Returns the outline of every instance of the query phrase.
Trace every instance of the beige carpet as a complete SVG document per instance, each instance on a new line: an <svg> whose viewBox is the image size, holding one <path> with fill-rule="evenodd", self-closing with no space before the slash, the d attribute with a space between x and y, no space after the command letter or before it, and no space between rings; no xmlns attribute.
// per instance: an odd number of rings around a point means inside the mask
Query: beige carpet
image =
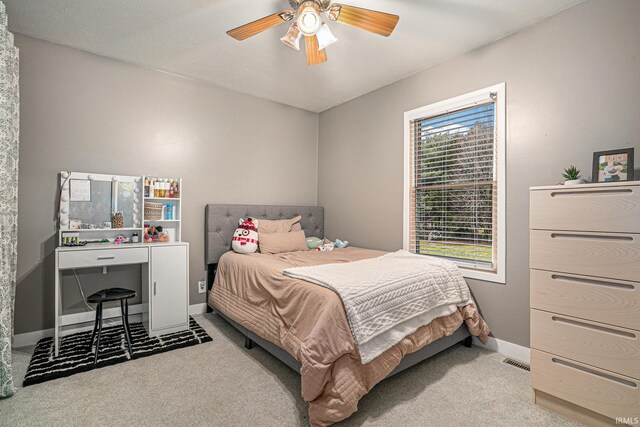
<svg viewBox="0 0 640 427"><path fill-rule="evenodd" d="M300 396L300 377L259 347L249 351L244 348L242 335L216 315L193 316L213 338L213 342L132 361L20 389L14 397L0 401L0 426L108 426L133 425L157 426L162 425L185 426L295 426L307 424L307 408ZM456 346L379 384L361 401L359 411L340 426L567 426L575 424L530 402L529 373L503 363L500 355L475 347L471 349ZM20 385L33 349L18 349L14 354L14 372Z"/></svg>

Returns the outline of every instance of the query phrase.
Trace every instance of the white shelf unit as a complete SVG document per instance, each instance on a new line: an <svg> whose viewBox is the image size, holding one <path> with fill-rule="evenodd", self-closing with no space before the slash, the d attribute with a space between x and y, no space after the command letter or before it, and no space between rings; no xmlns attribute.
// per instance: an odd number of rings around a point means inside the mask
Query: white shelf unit
<svg viewBox="0 0 640 427"><path fill-rule="evenodd" d="M183 188L182 179L178 178L167 178L146 176L142 178L143 182L143 221L144 225L157 226L162 226L163 230L169 233L170 238L172 242L181 241L181 236L182 204ZM147 196L144 187L144 183L147 179L165 182L169 182L176 181L180 193L180 197L158 197L150 195ZM154 220L144 217L144 202L159 203L163 205L162 214L162 219ZM173 219L166 219L166 209L169 204L173 204Z"/></svg>
<svg viewBox="0 0 640 427"><path fill-rule="evenodd" d="M145 224L162 226L169 234L171 242L181 242L182 196L182 178L155 178L165 181L176 180L181 197L174 198L164 197L146 197L144 191L144 184L145 176L128 176L61 171L60 176L60 196L58 245L62 245L63 234L70 233L78 233L80 241L98 242L102 239L114 240L118 235L124 235L128 240L136 232L139 236L140 242L144 241L144 230ZM113 228L70 229L70 204L71 193L70 188L71 180L86 180L94 182L132 183L134 192L133 227ZM162 220L151 220L144 217L144 205L146 201L163 204ZM170 220L165 219L165 209L168 204L172 204L174 208L174 219Z"/></svg>
<svg viewBox="0 0 640 427"><path fill-rule="evenodd" d="M180 198L164 197L145 197L145 200L150 201L164 201L169 200L180 201Z"/></svg>

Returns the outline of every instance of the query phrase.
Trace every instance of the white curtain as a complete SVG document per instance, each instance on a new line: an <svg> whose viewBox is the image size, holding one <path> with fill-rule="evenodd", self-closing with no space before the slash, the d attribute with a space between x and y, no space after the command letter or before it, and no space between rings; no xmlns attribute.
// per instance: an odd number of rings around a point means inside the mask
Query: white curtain
<svg viewBox="0 0 640 427"><path fill-rule="evenodd" d="M0 397L12 396L15 392L11 364L11 346L13 330L17 256L17 233L18 157L19 120L18 51L14 44L13 34L8 31L5 5L0 1Z"/></svg>

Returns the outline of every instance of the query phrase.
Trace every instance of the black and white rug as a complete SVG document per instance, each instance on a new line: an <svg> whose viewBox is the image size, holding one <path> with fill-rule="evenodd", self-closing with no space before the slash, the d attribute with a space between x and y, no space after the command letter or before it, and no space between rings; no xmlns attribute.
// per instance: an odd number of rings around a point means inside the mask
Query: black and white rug
<svg viewBox="0 0 640 427"><path fill-rule="evenodd" d="M94 362L94 353L88 349L88 344L92 331L82 332L62 337L58 358L54 358L54 340L50 337L41 339L36 346L23 382L23 386L31 385L127 361L131 359L129 355L122 325L103 328L101 336L100 352L96 366ZM202 327L191 317L189 330L165 335L153 338L149 337L142 323L130 323L130 328L132 339L133 358L135 359L207 342L212 340Z"/></svg>

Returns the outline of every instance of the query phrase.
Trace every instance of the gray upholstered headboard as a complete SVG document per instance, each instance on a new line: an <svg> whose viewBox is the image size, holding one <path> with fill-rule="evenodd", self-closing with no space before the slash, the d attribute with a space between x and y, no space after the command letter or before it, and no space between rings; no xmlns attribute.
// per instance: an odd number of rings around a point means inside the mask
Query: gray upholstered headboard
<svg viewBox="0 0 640 427"><path fill-rule="evenodd" d="M268 219L273 220L294 218L298 215L302 216L301 225L307 237L313 237L324 238L324 208L315 206L287 206L210 204L205 207L205 256L207 264L216 264L221 256L231 249L232 237L240 218L252 217L258 219Z"/></svg>

